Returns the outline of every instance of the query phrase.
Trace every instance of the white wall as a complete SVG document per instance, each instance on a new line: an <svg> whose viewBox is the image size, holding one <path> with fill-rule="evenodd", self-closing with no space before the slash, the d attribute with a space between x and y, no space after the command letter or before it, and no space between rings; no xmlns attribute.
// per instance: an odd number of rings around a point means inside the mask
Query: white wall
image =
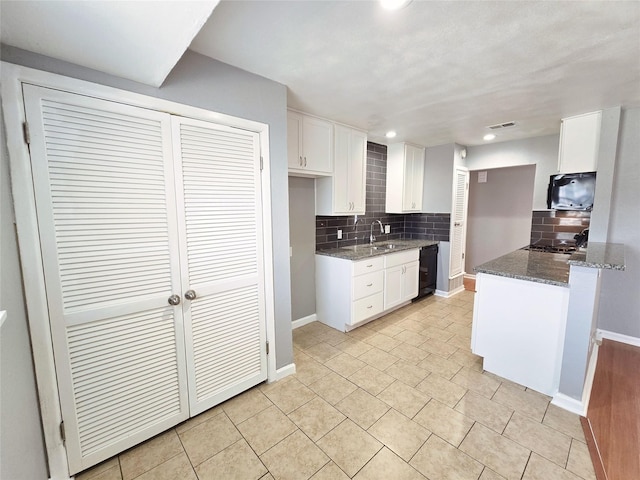
<svg viewBox="0 0 640 480"><path fill-rule="evenodd" d="M481 264L529 244L532 214L532 203L536 165L522 166L487 170L487 183L478 183L478 171L472 171L470 176L465 264L465 273L473 274L473 268Z"/></svg>
<svg viewBox="0 0 640 480"><path fill-rule="evenodd" d="M21 271L17 253L17 241L14 226L14 219L10 186L8 153L6 149L5 132L3 118L0 114L0 302L0 310L6 310L8 315L0 331L0 478L16 480L45 480L48 476L42 430L39 415L35 378L30 346Z"/></svg>
<svg viewBox="0 0 640 480"><path fill-rule="evenodd" d="M314 179L294 177L289 177L289 207L290 245L292 249L292 255L290 260L291 268L291 282L292 320L298 320L316 313L315 284L315 233L316 229L315 220L315 186Z"/></svg>
<svg viewBox="0 0 640 480"><path fill-rule="evenodd" d="M625 244L625 256L626 270L622 271L603 270L598 321L598 328L629 336L640 338L640 298L638 294L640 283L640 107L622 111L612 194L608 235L607 242Z"/></svg>
<svg viewBox="0 0 640 480"><path fill-rule="evenodd" d="M532 210L547 210L546 198L550 175L557 173L559 135L554 135L530 138L497 143L491 143L467 148L466 166L472 171L523 165L536 165Z"/></svg>

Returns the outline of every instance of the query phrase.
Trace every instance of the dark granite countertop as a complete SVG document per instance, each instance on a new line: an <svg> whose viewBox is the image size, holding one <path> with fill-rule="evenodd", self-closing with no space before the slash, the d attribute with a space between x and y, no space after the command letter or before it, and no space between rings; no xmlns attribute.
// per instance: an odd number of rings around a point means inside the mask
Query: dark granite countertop
<svg viewBox="0 0 640 480"><path fill-rule="evenodd" d="M625 270L624 251L624 244L607 243L589 242L585 252L577 252L571 255L568 261L569 265L581 266L595 268L619 270Z"/></svg>
<svg viewBox="0 0 640 480"><path fill-rule="evenodd" d="M352 246L336 248L325 250L317 250L316 254L335 257L353 261L375 256L389 254L400 251L413 249L436 244L440 242L425 240L389 240L391 241L376 242L372 245L367 244L363 245ZM389 249L383 247L387 245L394 245Z"/></svg>
<svg viewBox="0 0 640 480"><path fill-rule="evenodd" d="M588 247L571 255L523 250L517 250L476 267L474 271L480 273L484 273L559 286L568 287L570 265L594 268L624 270L624 246L620 244L589 242Z"/></svg>
<svg viewBox="0 0 640 480"><path fill-rule="evenodd" d="M531 281L553 285L568 287L569 272L568 255L552 253L523 250L517 250L474 268L476 273L485 273L517 279Z"/></svg>

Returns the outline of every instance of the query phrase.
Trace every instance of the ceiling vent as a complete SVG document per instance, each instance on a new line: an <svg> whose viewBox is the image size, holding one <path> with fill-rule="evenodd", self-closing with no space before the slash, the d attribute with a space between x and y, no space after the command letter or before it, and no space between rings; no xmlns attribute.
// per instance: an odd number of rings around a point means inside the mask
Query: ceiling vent
<svg viewBox="0 0 640 480"><path fill-rule="evenodd" d="M499 129L514 127L517 124L513 121L489 126L487 128L494 130Z"/></svg>

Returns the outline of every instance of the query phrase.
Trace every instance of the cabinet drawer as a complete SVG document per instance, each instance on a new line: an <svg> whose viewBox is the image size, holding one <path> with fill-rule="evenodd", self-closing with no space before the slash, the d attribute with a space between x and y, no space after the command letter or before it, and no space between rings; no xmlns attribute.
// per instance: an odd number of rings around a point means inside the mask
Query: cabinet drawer
<svg viewBox="0 0 640 480"><path fill-rule="evenodd" d="M383 290L383 282L384 274L382 269L377 271L359 276L353 278L353 287L354 301L381 291Z"/></svg>
<svg viewBox="0 0 640 480"><path fill-rule="evenodd" d="M353 309L352 324L360 322L383 311L383 292L380 292L373 295L357 300L353 304Z"/></svg>
<svg viewBox="0 0 640 480"><path fill-rule="evenodd" d="M384 256L377 256L358 261L354 262L353 269L353 275L355 276L375 271L380 270L384 267Z"/></svg>
<svg viewBox="0 0 640 480"><path fill-rule="evenodd" d="M400 252L384 255L385 263L385 268L392 267L412 262L419 259L419 249L413 249Z"/></svg>

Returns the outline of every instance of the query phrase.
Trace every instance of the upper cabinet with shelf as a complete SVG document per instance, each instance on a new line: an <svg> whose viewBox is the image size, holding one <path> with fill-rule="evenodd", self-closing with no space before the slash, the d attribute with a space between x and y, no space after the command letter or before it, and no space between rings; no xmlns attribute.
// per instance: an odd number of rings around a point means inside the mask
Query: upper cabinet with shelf
<svg viewBox="0 0 640 480"><path fill-rule="evenodd" d="M424 160L424 148L405 143L396 143L388 146L387 155L386 213L413 213L422 211Z"/></svg>
<svg viewBox="0 0 640 480"><path fill-rule="evenodd" d="M558 168L558 173L568 173L589 172L597 170L597 165L602 112L599 111L590 113L566 118L562 119L561 128L559 153Z"/></svg>
<svg viewBox="0 0 640 480"><path fill-rule="evenodd" d="M333 124L325 120L293 111L287 111L287 141L288 167L290 175L311 177L332 175L333 169Z"/></svg>
<svg viewBox="0 0 640 480"><path fill-rule="evenodd" d="M341 125L336 124L334 128L334 169L332 177L316 178L316 215L359 215L365 213L366 175L366 163L367 133Z"/></svg>

